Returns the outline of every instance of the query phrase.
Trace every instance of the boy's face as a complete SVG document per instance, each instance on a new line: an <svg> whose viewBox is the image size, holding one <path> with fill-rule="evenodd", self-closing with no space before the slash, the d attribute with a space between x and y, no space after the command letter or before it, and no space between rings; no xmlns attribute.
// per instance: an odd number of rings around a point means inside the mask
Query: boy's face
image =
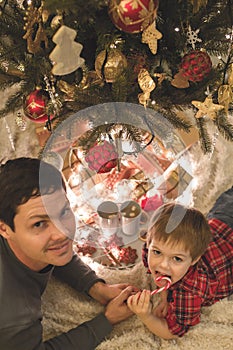
<svg viewBox="0 0 233 350"><path fill-rule="evenodd" d="M21 205L17 208L17 212L14 219L15 230L13 232L10 227L4 223L0 221L0 234L8 240L9 245L16 256L19 260L31 269L38 272L49 264L60 266L64 265L71 260L73 253L72 244L75 231L75 219L64 190L57 190L56 192L39 197L31 197L26 203Z"/></svg>
<svg viewBox="0 0 233 350"><path fill-rule="evenodd" d="M183 244L178 244L172 245L167 242L166 243L160 240L153 238L148 248L148 262L149 268L154 279L162 275L170 278L172 285L181 279L187 272L190 266L195 264L198 259L193 262L189 251L184 250ZM156 282L158 287L164 286L165 281Z"/></svg>

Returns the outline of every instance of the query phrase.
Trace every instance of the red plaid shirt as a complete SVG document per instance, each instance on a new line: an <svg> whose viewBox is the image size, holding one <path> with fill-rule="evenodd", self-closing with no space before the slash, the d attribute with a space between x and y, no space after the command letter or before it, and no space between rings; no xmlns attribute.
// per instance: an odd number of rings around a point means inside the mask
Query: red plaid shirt
<svg viewBox="0 0 233 350"><path fill-rule="evenodd" d="M186 275L179 281L170 287L168 295L168 312L166 318L169 329L174 335L182 336L187 332L190 327L200 323L201 307L211 305L217 301L232 294L233 290L233 269L232 265L233 257L233 230L224 223L216 219L210 219L209 223L213 236L213 240L209 245L205 253L196 265L190 267Z"/></svg>

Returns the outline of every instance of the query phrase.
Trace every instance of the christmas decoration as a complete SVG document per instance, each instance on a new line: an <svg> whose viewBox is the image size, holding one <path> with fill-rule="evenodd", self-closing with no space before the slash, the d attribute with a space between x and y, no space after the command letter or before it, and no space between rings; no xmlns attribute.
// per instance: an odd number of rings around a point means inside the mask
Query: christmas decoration
<svg viewBox="0 0 233 350"><path fill-rule="evenodd" d="M93 246L88 244L89 243L84 243L80 244L77 244L76 247L77 253L84 256L92 256L95 252L96 254L97 249Z"/></svg>
<svg viewBox="0 0 233 350"><path fill-rule="evenodd" d="M137 252L138 251L130 246L127 247L124 247L120 249L118 260L122 263L126 264L124 265L134 264L138 257Z"/></svg>
<svg viewBox="0 0 233 350"><path fill-rule="evenodd" d="M179 73L176 74L171 84L176 87L180 88L189 87L188 80L194 82L199 82L203 80L210 72L212 67L212 63L210 57L206 52L198 50L194 50L189 53L185 54L182 60L180 67Z"/></svg>
<svg viewBox="0 0 233 350"><path fill-rule="evenodd" d="M117 165L118 154L117 153L114 145L113 144L106 141L103 141L93 146L89 151L85 157L85 161L87 162L90 169L95 171L98 173L104 173L108 172Z"/></svg>
<svg viewBox="0 0 233 350"><path fill-rule="evenodd" d="M192 101L192 103L198 110L198 111L195 115L195 116L197 119L201 118L205 116L209 116L210 119L214 120L217 118L217 114L220 110L224 109L224 107L223 105L215 104L213 103L212 98L211 96L207 96L204 102L196 101Z"/></svg>
<svg viewBox="0 0 233 350"><path fill-rule="evenodd" d="M111 101L121 101L139 104L139 86L137 77L141 69L145 69L157 85L148 98L141 97L143 106L162 114L176 128L187 132L197 127L197 124L205 125L205 118L199 118L199 123L189 112L191 101L204 101L207 89L216 98L226 101L218 103L225 106L215 122L221 123L222 135L227 138L231 133L230 123L226 120L231 114L230 90L223 89L222 85L233 87L232 50L233 46L232 25L232 3L227 0L207 0L202 0L174 1L171 7L170 1L129 0L89 1L86 7L83 1L19 1L0 1L0 45L1 49L0 66L0 85L5 90L17 86L7 97L0 111L1 118L11 113L15 120L15 111L21 110L24 96L29 96L37 85L50 94L47 108L47 116L54 115L56 126L74 113L87 107ZM71 46L72 55L54 44L53 38L63 25L77 32L80 44L83 45L83 51L77 55L75 42L70 34L63 36L63 45L68 40ZM105 67L109 53L115 47L123 54L124 69L113 68L113 78L106 72ZM77 62L81 59L85 60L85 73L83 65L67 74L58 68L62 76L51 74L51 70L61 64L70 67L69 59ZM209 74L205 60L200 65L201 57L197 52L204 50L212 57L213 65ZM198 64L193 66L190 60L184 63L187 67L181 67L180 62L185 54L190 54L189 49L194 51L194 61ZM97 55L103 50L107 51L97 70L93 69ZM141 142L134 131L127 126L126 134L133 140L137 139L140 147ZM51 62L49 56L54 48L59 50L55 62ZM156 132L157 126L156 121L150 121L151 130ZM199 132L199 139L206 144L205 133ZM105 120L101 120L99 125L103 125L102 130L106 132ZM161 41L156 36L156 29L163 35ZM41 126L41 140L45 140L44 133ZM44 76L48 76L49 84L45 83ZM178 109L182 115L182 123L178 115ZM196 71L201 66L200 76Z"/></svg>
<svg viewBox="0 0 233 350"><path fill-rule="evenodd" d="M198 38L198 34L200 30L200 29L195 30L197 31L192 30L191 26L189 24L187 35L187 42L192 45L193 50L195 50L195 46L196 42L202 42L202 39Z"/></svg>
<svg viewBox="0 0 233 350"><path fill-rule="evenodd" d="M49 99L49 96L47 92L39 88L32 92L25 98L24 105L24 112L27 117L31 120L37 123L42 123L47 122L49 118L51 120L55 117L52 115L48 115L47 112L47 107Z"/></svg>
<svg viewBox="0 0 233 350"><path fill-rule="evenodd" d="M141 205L142 209L146 211L146 212L150 211L154 211L155 210L163 204L163 199L161 195L157 194L155 196L149 197L145 196L141 201Z"/></svg>
<svg viewBox="0 0 233 350"><path fill-rule="evenodd" d="M155 19L157 14L158 2L157 0L110 0L109 5L109 13L110 17L117 28L125 32L133 33L137 33L142 31L148 27Z"/></svg>
<svg viewBox="0 0 233 350"><path fill-rule="evenodd" d="M15 122L18 127L21 131L25 131L27 126L27 122L23 116L22 116L20 112L18 112L16 118L15 117Z"/></svg>
<svg viewBox="0 0 233 350"><path fill-rule="evenodd" d="M143 31L142 36L142 43L147 43L152 53L155 54L157 53L157 41L162 38L162 33L159 32L156 28L156 22L153 23Z"/></svg>
<svg viewBox="0 0 233 350"><path fill-rule="evenodd" d="M189 87L189 83L187 77L185 77L181 71L174 75L173 81L172 79L171 84L171 85L177 88L187 88Z"/></svg>
<svg viewBox="0 0 233 350"><path fill-rule="evenodd" d="M189 81L197 82L202 81L205 76L209 74L210 70L211 70L212 64L211 60L209 56L206 52L197 50L189 53L184 56L182 60L181 65L182 74L187 77Z"/></svg>
<svg viewBox="0 0 233 350"><path fill-rule="evenodd" d="M46 35L45 31L43 27L42 18L43 7L42 6L38 8L34 7L32 3L31 2L26 13L25 21L25 25L24 29L26 30L26 34L22 38L27 40L27 49L29 53L36 54L41 52L43 47L42 44L43 44L45 48L48 48L48 39Z"/></svg>
<svg viewBox="0 0 233 350"><path fill-rule="evenodd" d="M202 7L206 6L208 0L191 0L191 1L193 5L193 12L195 13L199 11L200 7Z"/></svg>
<svg viewBox="0 0 233 350"><path fill-rule="evenodd" d="M218 90L218 101L220 105L224 106L224 109L227 114L229 107L230 104L233 100L233 92L230 86L231 85L221 85Z"/></svg>
<svg viewBox="0 0 233 350"><path fill-rule="evenodd" d="M228 72L228 80L227 80L229 85L233 88L233 63L230 64L227 74Z"/></svg>
<svg viewBox="0 0 233 350"><path fill-rule="evenodd" d="M146 106L147 103L150 97L150 93L155 89L156 85L154 81L151 77L149 73L146 69L141 69L138 76L138 83L140 87L143 91L143 93L139 94L138 97L139 101L142 105Z"/></svg>
<svg viewBox="0 0 233 350"><path fill-rule="evenodd" d="M4 117L4 120L5 126L8 136L11 147L14 152L16 151L13 137L10 127L7 121L6 117Z"/></svg>
<svg viewBox="0 0 233 350"><path fill-rule="evenodd" d="M53 51L50 53L49 58L54 62L52 72L55 75L66 75L72 73L83 65L85 60L79 56L83 47L80 43L75 42L74 40L77 34L75 30L68 27L63 24L57 31L53 37L53 42L57 44Z"/></svg>
<svg viewBox="0 0 233 350"><path fill-rule="evenodd" d="M127 66L127 61L125 57L122 53L122 52L117 49L113 48L115 49L105 50L101 51L96 58L95 65L95 69L97 74L100 78L105 80L108 83L113 83L122 73Z"/></svg>

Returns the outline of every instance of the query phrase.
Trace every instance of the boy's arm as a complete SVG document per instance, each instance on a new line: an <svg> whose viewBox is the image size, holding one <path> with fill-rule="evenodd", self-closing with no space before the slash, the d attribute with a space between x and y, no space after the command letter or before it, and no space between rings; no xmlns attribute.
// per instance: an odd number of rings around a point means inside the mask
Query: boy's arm
<svg viewBox="0 0 233 350"><path fill-rule="evenodd" d="M150 301L150 291L144 289L143 291L129 297L127 303L129 307L141 320L153 334L162 338L167 339L173 339L178 337L171 333L168 326L166 319L158 317L152 313L152 307Z"/></svg>

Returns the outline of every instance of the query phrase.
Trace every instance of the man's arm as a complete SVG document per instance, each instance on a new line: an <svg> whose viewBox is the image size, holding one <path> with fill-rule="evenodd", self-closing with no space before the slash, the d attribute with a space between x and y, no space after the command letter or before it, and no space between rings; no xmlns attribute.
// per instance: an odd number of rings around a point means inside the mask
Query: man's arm
<svg viewBox="0 0 233 350"><path fill-rule="evenodd" d="M112 284L114 285L104 283L102 282L96 282L90 289L88 293L91 297L98 301L102 304L105 305L111 300L117 297L125 288L129 287L129 284L125 283L119 284ZM134 294L140 290L137 287L131 286L132 294Z"/></svg>
<svg viewBox="0 0 233 350"><path fill-rule="evenodd" d="M79 292L88 294L90 289L95 283L100 282L105 283L103 279L98 277L94 271L86 264L75 254L69 263L64 266L56 266L53 271L53 276L60 280L60 281L64 282Z"/></svg>
<svg viewBox="0 0 233 350"><path fill-rule="evenodd" d="M74 255L71 261L67 265L59 267L55 267L53 271L53 275L60 280L66 283L78 291L84 293L89 296L98 301L102 304L105 305L111 300L118 296L122 290L129 286L129 283L116 284L112 285L106 284L103 279L98 277L94 271L87 265L76 255ZM132 287L134 292L138 291L138 288Z"/></svg>
<svg viewBox="0 0 233 350"><path fill-rule="evenodd" d="M120 294L107 305L105 311L97 316L93 319L82 324L66 333L64 333L45 342L39 350L76 350L80 349L85 350L92 350L100 343L104 340L106 336L110 333L112 329L112 325L119 323L127 318L133 314L128 307L126 302L128 297L132 292L132 287L127 287L129 288L124 289Z"/></svg>

